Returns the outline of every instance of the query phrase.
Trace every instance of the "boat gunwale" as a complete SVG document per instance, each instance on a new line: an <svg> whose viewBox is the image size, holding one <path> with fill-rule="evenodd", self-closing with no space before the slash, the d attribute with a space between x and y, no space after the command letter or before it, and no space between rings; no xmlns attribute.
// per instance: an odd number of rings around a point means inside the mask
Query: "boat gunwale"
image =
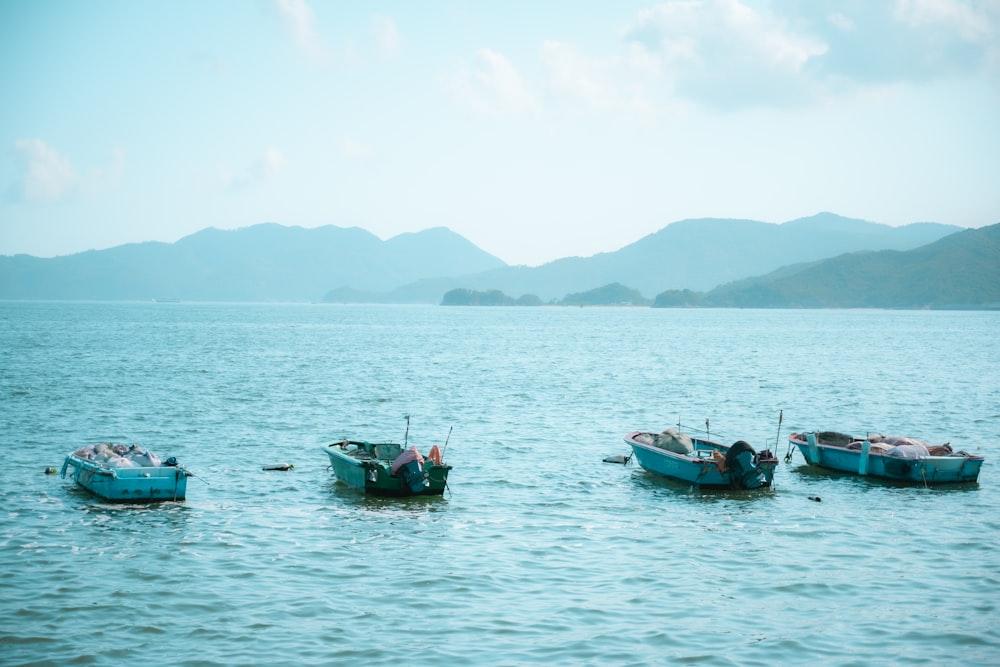
<svg viewBox="0 0 1000 667"><path fill-rule="evenodd" d="M124 467L118 468L88 459L81 458L72 453L67 455L64 464L64 470L67 465L90 470L96 474L108 475L117 478L129 478L143 474L147 471L161 471L165 469L182 471L188 477L193 476L183 465L138 466ZM122 475L123 471L129 474Z"/></svg>
<svg viewBox="0 0 1000 667"><path fill-rule="evenodd" d="M936 460L956 461L961 460L975 460L986 461L983 455L967 453L962 454L956 453L949 455L923 455L910 458L890 455L882 452L870 451L868 457L878 457L882 459L912 461L925 461L931 464ZM821 448L861 455L861 451L823 441L817 436L816 447ZM799 447L811 447L805 436L812 432L805 433L793 433L788 436L789 441ZM862 442L865 440L855 440L854 442Z"/></svg>
<svg viewBox="0 0 1000 667"><path fill-rule="evenodd" d="M652 431L644 431L640 430L631 432L625 436L626 442L634 446L638 446L652 452L667 455L680 461L715 465L714 460L702 458L689 454L684 454L661 448L654 445L635 440L635 436L644 434L659 435ZM716 450L726 454L732 446L685 433L693 442L701 443L710 446L700 448L696 447L694 451L703 451ZM759 463L770 462L778 463L777 457L772 454L766 458L760 455L766 452L771 453L767 448L756 453L760 456Z"/></svg>
<svg viewBox="0 0 1000 667"><path fill-rule="evenodd" d="M346 445L362 445L366 448L381 445L396 445L402 447L401 443L391 441L377 442L345 439L327 443L320 446L321 451L334 456L339 460L357 467L365 468L367 464L376 464L388 470L393 460L389 458L379 458L373 455L369 458L356 458L346 451ZM432 461L430 463L432 467L448 470L454 469L451 465L444 462L437 464ZM428 461L425 456L425 463Z"/></svg>

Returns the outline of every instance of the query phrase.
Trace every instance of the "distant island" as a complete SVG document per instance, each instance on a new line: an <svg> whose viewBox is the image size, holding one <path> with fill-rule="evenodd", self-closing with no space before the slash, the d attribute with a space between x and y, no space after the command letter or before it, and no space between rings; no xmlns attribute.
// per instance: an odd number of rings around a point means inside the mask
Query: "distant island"
<svg viewBox="0 0 1000 667"><path fill-rule="evenodd" d="M652 303L637 290L618 283L611 283L604 286L583 292L568 294L560 301L561 305L572 306L609 306L613 305L624 306L648 306Z"/></svg>
<svg viewBox="0 0 1000 667"><path fill-rule="evenodd" d="M617 283L613 283L589 291L569 294L561 300L553 300L547 305L578 306L648 306L653 302L644 297L636 290ZM500 290L477 291L463 288L457 288L447 292L442 299L441 305L446 306L537 306L544 304L537 295L527 294L515 299Z"/></svg>
<svg viewBox="0 0 1000 667"><path fill-rule="evenodd" d="M476 291L462 288L457 288L449 291L442 298L441 305L446 306L537 306L542 305L541 299L535 295L527 294L515 299L499 290Z"/></svg>

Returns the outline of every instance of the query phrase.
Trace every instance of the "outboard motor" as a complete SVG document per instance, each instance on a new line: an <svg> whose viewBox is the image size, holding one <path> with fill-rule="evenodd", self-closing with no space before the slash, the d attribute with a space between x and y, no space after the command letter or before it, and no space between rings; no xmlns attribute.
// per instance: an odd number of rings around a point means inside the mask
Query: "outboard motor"
<svg viewBox="0 0 1000 667"><path fill-rule="evenodd" d="M399 473L402 477L404 482L414 494L420 493L430 486L427 473L422 468L421 464L417 460L412 460L400 467Z"/></svg>
<svg viewBox="0 0 1000 667"><path fill-rule="evenodd" d="M419 494L429 487L428 474L424 471L422 466L423 458L414 446L395 457L390 467L391 476L399 476L413 494Z"/></svg>
<svg viewBox="0 0 1000 667"><path fill-rule="evenodd" d="M746 441L738 440L730 447L725 456L726 469L729 474L731 488L737 489L751 489L761 487L761 480L757 469L758 459L756 452Z"/></svg>

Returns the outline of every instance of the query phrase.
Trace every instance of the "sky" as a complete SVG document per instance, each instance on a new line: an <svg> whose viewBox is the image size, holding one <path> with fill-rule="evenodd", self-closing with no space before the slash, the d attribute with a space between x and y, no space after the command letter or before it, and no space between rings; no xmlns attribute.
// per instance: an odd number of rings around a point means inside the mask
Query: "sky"
<svg viewBox="0 0 1000 667"><path fill-rule="evenodd" d="M172 242L207 227L234 229L269 221L289 226L361 227L383 239L444 225L509 264L537 265L559 258L615 251L681 218L741 218L779 223L827 211L893 226L928 221L975 228L1000 222L1000 0L676 0L638 2L429 0L414 2L287 0L1 0L0 9L0 254L50 257L144 241Z"/></svg>

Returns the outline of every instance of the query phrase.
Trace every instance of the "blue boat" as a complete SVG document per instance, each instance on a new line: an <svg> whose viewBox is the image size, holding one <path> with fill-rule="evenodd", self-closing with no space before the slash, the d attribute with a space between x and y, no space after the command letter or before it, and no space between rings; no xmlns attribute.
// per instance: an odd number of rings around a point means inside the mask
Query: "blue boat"
<svg viewBox="0 0 1000 667"><path fill-rule="evenodd" d="M758 453L745 441L739 440L729 445L691 436L669 429L661 433L638 431L632 432L625 436L625 440L631 447L638 463L643 469L662 476L706 488L754 489L771 486L778 461L768 449Z"/></svg>
<svg viewBox="0 0 1000 667"><path fill-rule="evenodd" d="M132 460L128 466L114 459L123 457L111 457L93 456L93 446L87 446L67 456L62 467L61 475L64 479L69 471L75 483L99 497L112 502L142 503L185 500L187 479L192 474L177 463L172 457L161 463L157 457L144 450L138 466Z"/></svg>
<svg viewBox="0 0 1000 667"><path fill-rule="evenodd" d="M984 458L964 451L953 452L949 444L934 446L913 438L869 434L862 438L832 431L822 432L794 433L789 436L790 449L786 460L790 459L793 445L798 448L808 464L836 471L897 481L929 485L977 481Z"/></svg>

